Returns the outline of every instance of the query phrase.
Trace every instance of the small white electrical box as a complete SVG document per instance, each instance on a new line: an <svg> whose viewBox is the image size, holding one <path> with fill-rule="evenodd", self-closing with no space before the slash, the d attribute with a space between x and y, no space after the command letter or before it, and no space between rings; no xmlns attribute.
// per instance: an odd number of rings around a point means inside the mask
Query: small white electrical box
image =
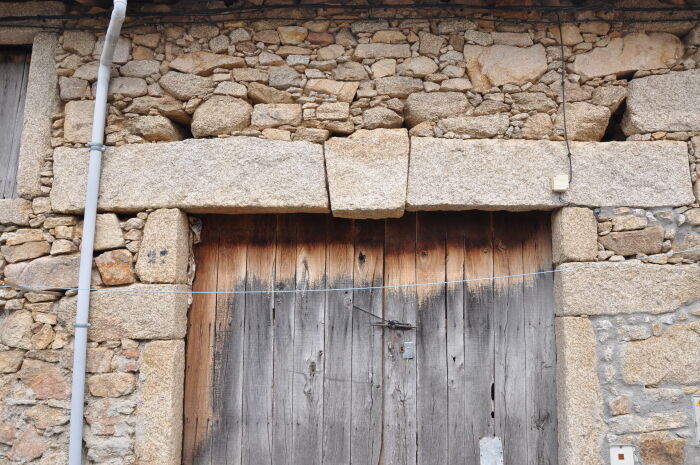
<svg viewBox="0 0 700 465"><path fill-rule="evenodd" d="M614 444L610 446L610 461L611 465L634 465L634 446L623 444Z"/></svg>
<svg viewBox="0 0 700 465"><path fill-rule="evenodd" d="M565 174L560 175L556 175L551 178L551 188L553 192L558 193L562 193L567 191L569 187L569 176Z"/></svg>
<svg viewBox="0 0 700 465"><path fill-rule="evenodd" d="M700 395L693 395L692 400L694 409L695 423L695 431L696 443L700 446Z"/></svg>

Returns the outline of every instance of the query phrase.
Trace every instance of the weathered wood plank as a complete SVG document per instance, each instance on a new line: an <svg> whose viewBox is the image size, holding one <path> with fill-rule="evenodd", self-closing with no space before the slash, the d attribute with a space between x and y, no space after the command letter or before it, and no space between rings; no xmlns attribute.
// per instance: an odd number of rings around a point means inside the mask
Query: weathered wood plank
<svg viewBox="0 0 700 465"><path fill-rule="evenodd" d="M468 420L465 442L466 464L478 464L480 455L479 441L481 437L495 435L492 392L494 385L494 323L493 319L494 285L492 278L494 272L493 253L493 226L491 213L475 212L469 214L466 219L465 244L465 279L474 281L466 282L464 286L465 299L464 336L465 364L466 379L465 384L466 399L465 404L465 416Z"/></svg>
<svg viewBox="0 0 700 465"><path fill-rule="evenodd" d="M325 351L324 378L323 464L350 464L352 401L352 361L353 295L352 291L328 291L326 295L325 324ZM339 218L327 217L326 282L329 288L352 288L354 251L353 242L353 221Z"/></svg>
<svg viewBox="0 0 700 465"><path fill-rule="evenodd" d="M23 113L26 93L29 65L29 53L25 51L5 51L0 54L0 198L10 198L15 197L16 178L23 121Z"/></svg>
<svg viewBox="0 0 700 465"><path fill-rule="evenodd" d="M292 370L293 363L294 331L294 315L296 294L291 292L283 293L276 292L275 296L274 319L274 341L273 364L274 383L273 390L273 423L272 427L273 457L272 464L291 465L293 457L292 438L292 407L294 374ZM297 234L298 218L292 215L277 215L276 271L275 276L275 290L285 291L296 289Z"/></svg>
<svg viewBox="0 0 700 465"><path fill-rule="evenodd" d="M245 305L245 294L217 294L215 340L213 392L214 424L212 464L240 464L242 445L242 400ZM219 217L221 222L217 291L242 291L246 289L247 250L252 226L252 215Z"/></svg>
<svg viewBox="0 0 700 465"><path fill-rule="evenodd" d="M447 344L445 284L417 287L418 309L416 328L417 414L417 462L422 465L444 465L447 460L448 445ZM446 265L445 236L446 227L440 214L422 212L417 214L416 223L416 283L444 282Z"/></svg>
<svg viewBox="0 0 700 465"><path fill-rule="evenodd" d="M214 348L216 301L216 294L195 294L188 313L188 326L186 342L186 369L184 399L183 450L183 465L202 465L211 463L212 446L211 442L213 409L212 402L212 389L214 362ZM205 220L201 235L201 242L194 246L195 262L202 265L198 270L193 283L193 291L197 292L216 289L217 285L220 222Z"/></svg>
<svg viewBox="0 0 700 465"><path fill-rule="evenodd" d="M525 328L527 371L525 380L527 393L527 432L528 454L527 465L556 465L558 461L557 455L556 418L556 395L555 374L556 352L554 331L553 274L546 274L525 279ZM552 270L552 261L550 219L550 213L538 213L532 215L532 225L523 251L525 273Z"/></svg>
<svg viewBox="0 0 700 465"><path fill-rule="evenodd" d="M378 465L380 460L382 430L383 380L382 357L384 331L370 325L379 321L356 308L353 315L352 372L351 463L355 464ZM354 255L354 287L370 287L383 285L384 221L369 220L355 222ZM383 316L382 296L383 290L354 290L353 305L377 315Z"/></svg>
<svg viewBox="0 0 700 465"><path fill-rule="evenodd" d="M323 411L324 329L325 292L302 292L297 294L295 306L294 357L293 369L295 373L293 388L293 463L298 464L313 465L322 463ZM304 290L323 289L326 285L325 272L326 244L325 217L320 215L302 215L300 219L298 234L297 263L297 289Z"/></svg>
<svg viewBox="0 0 700 465"><path fill-rule="evenodd" d="M465 465L467 460L468 419L466 415L466 397L465 347L464 343L465 329L465 304L464 293L465 283L461 282L446 285L446 302L447 368L447 399L449 408L447 418L447 465ZM465 267L465 245L466 217L462 214L451 214L445 214L443 221L446 232L446 265L445 280L450 281L460 281L464 279Z"/></svg>
<svg viewBox="0 0 700 465"><path fill-rule="evenodd" d="M402 359L401 345L407 341L415 341L415 331L398 331L384 330L384 383L383 452L384 463L388 465L416 465L417 450L416 399L416 359ZM385 232L385 285L390 286L410 284L415 283L415 235L416 219L414 213L406 213L401 219L387 221ZM385 318L415 324L417 315L417 298L415 286L396 289L386 289L384 296ZM416 358L423 355L416 353Z"/></svg>
<svg viewBox="0 0 700 465"><path fill-rule="evenodd" d="M527 456L527 418L525 381L527 366L525 341L523 277L511 278L495 280L494 308L495 328L495 421L496 436L502 437L504 450L504 462L509 464L522 463ZM523 274L523 216L499 212L494 214L494 276L500 276Z"/></svg>
<svg viewBox="0 0 700 465"><path fill-rule="evenodd" d="M244 330L243 392L242 417L243 424L242 447L242 465L269 465L272 461L272 429L273 351L273 293L246 293L246 306ZM249 243L247 257L246 290L274 290L276 217L271 215L258 215L253 219L253 235Z"/></svg>

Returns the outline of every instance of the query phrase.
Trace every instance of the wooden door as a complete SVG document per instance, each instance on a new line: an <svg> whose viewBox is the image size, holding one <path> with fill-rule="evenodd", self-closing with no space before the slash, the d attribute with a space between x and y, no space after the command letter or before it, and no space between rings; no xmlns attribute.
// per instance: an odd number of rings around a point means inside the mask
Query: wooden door
<svg viewBox="0 0 700 465"><path fill-rule="evenodd" d="M496 435L503 441L505 465L556 465L555 362L551 273L535 274L552 268L548 213L406 213L403 218L383 221L354 221L318 215L270 215L205 217L201 243L196 248L197 273L193 290L227 292L195 294L189 317L185 403L184 464L363 465L479 465L479 438ZM371 324L382 322L370 314L415 325L414 330L394 330ZM415 356L407 358L412 342Z"/></svg>
<svg viewBox="0 0 700 465"><path fill-rule="evenodd" d="M22 50L0 50L0 199L16 197L16 178L20 145L23 120L23 114L29 68L29 52Z"/></svg>

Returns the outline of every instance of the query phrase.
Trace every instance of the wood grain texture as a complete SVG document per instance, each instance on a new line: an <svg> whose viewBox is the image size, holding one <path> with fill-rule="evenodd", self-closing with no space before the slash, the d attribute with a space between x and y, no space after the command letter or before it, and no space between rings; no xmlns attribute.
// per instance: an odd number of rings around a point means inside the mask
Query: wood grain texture
<svg viewBox="0 0 700 465"><path fill-rule="evenodd" d="M325 292L302 292L297 294L295 308L294 351L293 369L295 374L293 386L293 463L313 465L322 463L323 413L323 385L325 337L324 325L325 307ZM300 290L324 289L326 285L326 218L320 215L306 215L301 217L298 229L296 287Z"/></svg>
<svg viewBox="0 0 700 465"><path fill-rule="evenodd" d="M384 395L383 438L383 459L385 464L404 465L415 465L417 460L416 389L416 358L408 360L402 358L401 347L405 341L415 341L415 331L386 331L385 335L384 348ZM412 213L406 213L402 218L387 222L385 232L385 285L394 286L415 283L416 215ZM417 317L417 296L415 286L396 289L387 289L384 294L384 310L385 318L415 324Z"/></svg>
<svg viewBox="0 0 700 465"><path fill-rule="evenodd" d="M415 335L416 339L417 385L417 460L419 464L432 465L442 465L446 463L448 454L448 416L447 361L447 344L445 284L416 287L418 305ZM422 212L417 214L416 225L416 282L422 283L444 282L446 269L445 232L444 215L427 214Z"/></svg>
<svg viewBox="0 0 700 465"><path fill-rule="evenodd" d="M383 366L383 350L384 330L371 326L377 320L361 311L355 310L353 317L352 370L351 463L374 465L379 465L382 446ZM355 223L354 236L354 272L353 281L354 287L370 287L383 285L384 257L384 221L364 221ZM353 305L379 316L383 316L382 290L365 289L353 291Z"/></svg>
<svg viewBox="0 0 700 465"><path fill-rule="evenodd" d="M16 179L23 121L23 117L29 68L30 53L22 50L0 51L0 198L11 198L16 197Z"/></svg>
<svg viewBox="0 0 700 465"><path fill-rule="evenodd" d="M504 441L505 463L557 465L552 275L492 279L496 277L551 269L549 214L463 213L411 213L398 220L370 221L337 219L319 215L282 215L205 217L202 241L195 250L198 269L194 290L270 290L246 294L196 294L190 311L185 398L185 429L183 461L186 465L301 464L359 464L378 465L479 464L479 438L496 435ZM390 319L417 324L416 330L398 331L371 325L379 321L362 310ZM401 352L406 342L415 342L415 358L404 359ZM441 281L456 281L423 287L412 284ZM406 286L381 290L370 286ZM361 288L332 291L328 288Z"/></svg>
<svg viewBox="0 0 700 465"><path fill-rule="evenodd" d="M216 300L216 294L193 294L193 301L188 313L188 323L186 343L186 373L184 395L183 454L183 465L199 465L211 463L212 445L212 418L213 414L212 399L213 383ZM195 292L217 289L218 259L220 234L219 221L205 224L201 234L201 243L194 246L195 262L203 265L196 274L192 287Z"/></svg>
<svg viewBox="0 0 700 465"><path fill-rule="evenodd" d="M274 336L273 369L274 383L273 390L272 463L282 465L291 465L293 457L293 427L293 384L295 375L293 371L294 323L296 293L276 293L274 297ZM277 229L275 290L286 291L296 289L297 244L297 236L298 218L290 215L279 215L277 219Z"/></svg>

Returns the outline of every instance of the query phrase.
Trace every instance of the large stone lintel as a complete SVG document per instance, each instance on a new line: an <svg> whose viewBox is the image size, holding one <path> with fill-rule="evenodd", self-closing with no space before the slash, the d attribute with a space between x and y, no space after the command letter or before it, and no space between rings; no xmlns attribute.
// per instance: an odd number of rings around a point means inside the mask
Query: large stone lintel
<svg viewBox="0 0 700 465"><path fill-rule="evenodd" d="M557 267L561 272L555 274L555 285L554 289L558 315L593 315L643 313L659 314L673 311L700 298L700 268L697 264L689 265L666 265L644 264L640 262L620 263L602 262L598 264L582 263L570 263Z"/></svg>
<svg viewBox="0 0 700 465"><path fill-rule="evenodd" d="M553 209L563 205L556 194L551 191L551 178L557 174L566 173L568 168L564 144L542 141L491 140L462 140L413 137L411 141L411 149L407 201L407 210L460 210L473 209L496 210L512 210Z"/></svg>
<svg viewBox="0 0 700 465"><path fill-rule="evenodd" d="M178 208L197 213L235 213L296 212L324 213L329 211L322 146L305 142L286 142L247 137L232 137L224 139L192 139L179 142L152 144L137 144L108 149L104 155L98 208L103 211L130 212L153 208ZM54 211L76 213L82 211L85 193L88 153L87 149L59 148L54 153L54 182L51 195Z"/></svg>
<svg viewBox="0 0 700 465"><path fill-rule="evenodd" d="M104 341L124 338L139 339L177 339L184 338L186 331L186 315L190 288L186 285L155 285L135 284L129 286L106 289L102 292L96 291L91 294L89 321L91 325L88 334L91 341ZM72 333L75 316L77 297L62 298L58 305L58 315L63 320L68 331Z"/></svg>
<svg viewBox="0 0 700 465"><path fill-rule="evenodd" d="M555 326L557 345L557 404L558 416L559 464L564 465L602 465L601 445L604 434L603 406L597 369L596 340L590 319L577 317L558 317L555 321Z"/></svg>

